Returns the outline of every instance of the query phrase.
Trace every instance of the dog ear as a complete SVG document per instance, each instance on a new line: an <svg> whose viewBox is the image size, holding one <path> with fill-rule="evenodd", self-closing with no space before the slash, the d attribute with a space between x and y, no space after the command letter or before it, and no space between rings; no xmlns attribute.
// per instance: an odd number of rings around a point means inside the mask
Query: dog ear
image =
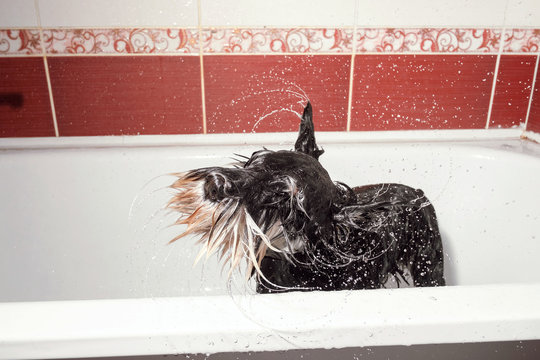
<svg viewBox="0 0 540 360"><path fill-rule="evenodd" d="M314 131L312 108L310 102L308 102L304 110L301 121L299 131L298 137L295 144L295 151L304 153L309 155L313 157L318 160L319 156L323 154L324 150L318 148L316 143Z"/></svg>

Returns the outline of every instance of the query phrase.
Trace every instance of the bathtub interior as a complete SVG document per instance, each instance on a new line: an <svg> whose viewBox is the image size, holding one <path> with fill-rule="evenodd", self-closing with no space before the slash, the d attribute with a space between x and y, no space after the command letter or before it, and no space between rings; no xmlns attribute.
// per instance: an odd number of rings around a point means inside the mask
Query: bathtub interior
<svg viewBox="0 0 540 360"><path fill-rule="evenodd" d="M224 295L234 292L249 292L243 284L243 277L236 275L230 283L215 256L194 266L193 262L199 250L193 238L184 238L168 246L168 241L181 231L178 226L170 226L177 216L162 210L172 193L167 187L175 178L166 174L202 167L231 164L234 153L249 155L261 145L235 144L215 145L195 144L171 146L149 146L4 150L0 157L0 167L6 176L0 177L1 209L0 225L4 249L0 254L0 302L178 297ZM434 205L438 215L445 253L445 275L449 285L532 283L540 280L535 264L535 256L540 250L540 220L536 205L540 190L533 174L540 174L539 147L533 142L514 140L463 142L401 142L357 143L322 142L325 153L320 160L333 179L354 185L388 182L397 182L423 189ZM269 143L269 149L291 149L292 143Z"/></svg>
<svg viewBox="0 0 540 360"><path fill-rule="evenodd" d="M424 344L479 342L492 341L478 347L486 355L505 351L535 356L538 343L539 278L534 259L540 248L537 238L540 220L536 205L540 190L535 181L540 173L540 144L514 139L462 141L361 141L356 136L341 138L323 132L317 139L326 152L320 159L333 179L356 185L394 181L423 189L437 210L445 253L445 270L449 287L254 295L239 275L228 281L215 256L194 266L193 261L199 249L192 237L167 245L180 229L171 225L177 217L162 210L171 195L172 173L205 166L228 165L234 153L248 155L264 146L274 149L292 149L295 134L244 135L235 139L209 135L211 146L204 139L175 144L134 144L76 147L61 139L56 145L3 149L0 156L0 192L0 226L4 250L0 252L0 316L4 321L0 329L0 357L13 358L58 358L195 353L211 353L210 358L235 358L258 359L277 355L322 358L337 350L282 351L293 349L340 348L353 356L398 352L402 358L415 358L394 345L413 345L411 352L418 354ZM455 354L468 348L458 345L448 348L432 346L429 355L445 349Z"/></svg>

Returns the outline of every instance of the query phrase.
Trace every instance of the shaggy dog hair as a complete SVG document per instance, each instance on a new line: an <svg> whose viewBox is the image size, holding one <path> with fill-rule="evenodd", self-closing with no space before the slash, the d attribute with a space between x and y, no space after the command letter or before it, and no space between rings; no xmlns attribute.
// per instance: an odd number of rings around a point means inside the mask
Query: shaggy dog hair
<svg viewBox="0 0 540 360"><path fill-rule="evenodd" d="M198 236L203 248L196 260L217 252L224 263L230 265L229 274L246 261L248 276L256 276L258 293L290 291L361 289L381 288L392 277L400 284L401 279L416 286L445 286L443 271L443 250L434 207L421 191L404 185L388 183L353 187L332 180L318 160L323 151L316 145L311 106L309 102L304 110L294 151L273 151L265 149L256 152L231 168L215 167L197 169L177 174L178 179L171 187L177 191L167 207L182 214L176 223L187 225L186 230L172 241L190 234Z"/></svg>

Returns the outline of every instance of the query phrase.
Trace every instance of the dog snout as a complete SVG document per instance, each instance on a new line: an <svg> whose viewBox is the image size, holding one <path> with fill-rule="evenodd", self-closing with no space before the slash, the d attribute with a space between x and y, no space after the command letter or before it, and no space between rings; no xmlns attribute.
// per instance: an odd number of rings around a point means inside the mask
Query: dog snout
<svg viewBox="0 0 540 360"><path fill-rule="evenodd" d="M205 198L210 201L219 202L223 200L226 196L227 178L221 174L217 174L213 173L215 174L210 174L206 176L204 188Z"/></svg>

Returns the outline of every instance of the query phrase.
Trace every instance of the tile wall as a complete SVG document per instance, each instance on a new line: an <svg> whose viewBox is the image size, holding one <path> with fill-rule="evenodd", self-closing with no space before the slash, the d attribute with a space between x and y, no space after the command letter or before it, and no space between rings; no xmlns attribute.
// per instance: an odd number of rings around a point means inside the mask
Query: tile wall
<svg viewBox="0 0 540 360"><path fill-rule="evenodd" d="M338 3L326 1L280 1L140 0L95 1L71 0L5 0L0 3L0 137L24 137L269 132L296 131L303 105L309 99L314 106L316 129L322 131L375 131L380 130L522 128L540 133L540 81L536 81L539 65L540 43L540 3L536 0L451 1L434 4L426 0L396 1L344 0Z"/></svg>

